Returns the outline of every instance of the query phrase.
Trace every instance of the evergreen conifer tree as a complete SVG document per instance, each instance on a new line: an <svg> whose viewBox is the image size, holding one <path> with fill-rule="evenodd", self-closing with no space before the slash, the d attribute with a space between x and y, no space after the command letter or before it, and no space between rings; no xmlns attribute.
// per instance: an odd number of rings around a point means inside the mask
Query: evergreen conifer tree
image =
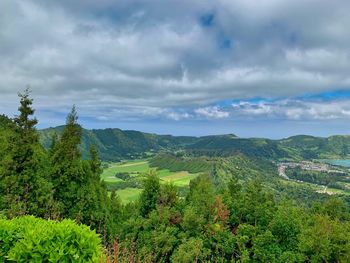
<svg viewBox="0 0 350 263"><path fill-rule="evenodd" d="M154 170L150 170L145 180L144 181L144 189L142 193L141 192L140 201L141 205L140 210L141 215L144 217L148 216L151 211L155 209L159 200L160 196L160 185L159 178L155 172Z"/></svg>
<svg viewBox="0 0 350 263"><path fill-rule="evenodd" d="M28 88L21 94L19 94L20 100L19 115L15 117L12 126L13 132L9 139L7 152L7 156L2 161L2 166L0 178L3 186L1 195L3 198L3 208L9 217L30 214L38 216L47 216L51 202L51 185L46 178L47 172L45 165L46 154L39 142L39 137L35 127L37 123L37 119L32 117L34 110L32 107L33 100L29 97L30 93Z"/></svg>
<svg viewBox="0 0 350 263"><path fill-rule="evenodd" d="M59 204L59 208L61 217L78 218L82 211L79 211L76 205L79 200L77 200L78 194L85 180L85 175L79 147L81 139L82 129L77 122L77 113L74 105L72 109L67 117L66 124L61 138L56 142L56 146L54 147L51 159L52 165L52 172L51 176L54 187L54 198Z"/></svg>
<svg viewBox="0 0 350 263"><path fill-rule="evenodd" d="M51 146L52 180L54 184L54 199L58 202L60 207L61 217L74 219L78 222L86 224L97 230L105 238L107 238L107 234L111 232L109 227L114 223L110 215L111 209L111 202L106 187L100 178L102 172L101 163L96 149L93 145L90 149L90 160L83 160L79 149L81 141L82 132L82 128L77 122L78 117L74 105L67 118L66 126L63 131L62 135L58 141L53 141L53 145Z"/></svg>

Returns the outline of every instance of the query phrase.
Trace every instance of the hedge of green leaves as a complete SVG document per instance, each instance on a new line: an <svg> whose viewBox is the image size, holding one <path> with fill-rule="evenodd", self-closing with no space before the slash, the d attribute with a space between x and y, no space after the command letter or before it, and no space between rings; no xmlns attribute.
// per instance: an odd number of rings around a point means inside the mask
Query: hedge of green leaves
<svg viewBox="0 0 350 263"><path fill-rule="evenodd" d="M32 216L24 216L26 217L15 218L11 220L4 219L0 219L0 262L99 262L102 250L101 241L98 235L88 227L84 225L78 225L71 220L55 221L36 218Z"/></svg>

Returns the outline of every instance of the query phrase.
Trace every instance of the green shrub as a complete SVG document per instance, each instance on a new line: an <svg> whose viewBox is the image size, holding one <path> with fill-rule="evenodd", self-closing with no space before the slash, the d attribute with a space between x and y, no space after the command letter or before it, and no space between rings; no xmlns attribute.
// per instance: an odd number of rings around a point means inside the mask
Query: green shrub
<svg viewBox="0 0 350 263"><path fill-rule="evenodd" d="M24 216L26 217L15 218L11 220L0 219L0 262L98 262L101 257L101 241L98 235L88 227L84 225L78 225L72 220L55 221L36 218L32 216Z"/></svg>

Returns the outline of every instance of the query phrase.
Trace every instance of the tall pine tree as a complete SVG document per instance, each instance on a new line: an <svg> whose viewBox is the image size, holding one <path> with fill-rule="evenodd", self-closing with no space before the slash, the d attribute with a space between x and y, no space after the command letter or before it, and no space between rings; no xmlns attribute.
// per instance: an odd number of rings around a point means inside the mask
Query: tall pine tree
<svg viewBox="0 0 350 263"><path fill-rule="evenodd" d="M146 176L146 177L143 183L144 187L144 189L141 194L140 199L140 213L143 217L147 217L150 213L152 210L156 209L156 207L160 197L160 185L159 178L155 171L156 170L150 170Z"/></svg>
<svg viewBox="0 0 350 263"><path fill-rule="evenodd" d="M83 160L79 149L82 133L82 128L77 122L78 118L74 105L68 116L66 124L62 135L58 140L56 138L50 150L52 166L52 179L54 186L54 198L59 204L61 217L74 219L78 222L86 224L95 229L105 237L111 232L109 225L113 223L110 215L111 209L111 201L108 195L107 190L100 178L102 171L100 161L95 147L91 147L90 152L90 160Z"/></svg>
<svg viewBox="0 0 350 263"><path fill-rule="evenodd" d="M67 118L66 125L59 141L55 142L55 146L51 153L52 171L51 178L54 188L53 194L55 199L59 204L59 209L61 217L77 218L82 211L79 211L76 205L79 200L77 200L77 194L79 191L85 180L85 175L79 147L81 140L82 129L77 122L77 113L74 105Z"/></svg>
<svg viewBox="0 0 350 263"><path fill-rule="evenodd" d="M10 217L28 214L32 214L38 216L49 216L51 201L51 185L46 178L47 174L45 163L46 154L39 142L39 137L35 127L37 120L33 118L34 110L32 107L33 100L29 97L30 93L28 88L21 94L19 94L20 100L19 115L15 117L11 126L13 131L9 139L7 146L7 156L2 159L1 163L0 178L2 187L1 194L3 202L1 202L6 213Z"/></svg>

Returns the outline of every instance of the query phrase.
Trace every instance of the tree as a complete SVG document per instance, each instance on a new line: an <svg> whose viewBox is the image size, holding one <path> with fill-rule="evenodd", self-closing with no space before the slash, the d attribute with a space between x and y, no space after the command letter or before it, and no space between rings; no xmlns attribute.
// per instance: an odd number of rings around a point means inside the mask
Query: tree
<svg viewBox="0 0 350 263"><path fill-rule="evenodd" d="M239 182L238 178L236 176L232 175L232 177L228 183L227 185L228 191L232 199L239 199L239 195L240 197L242 187L240 183Z"/></svg>
<svg viewBox="0 0 350 263"><path fill-rule="evenodd" d="M299 248L305 255L307 259L306 262L350 262L350 235L349 237L350 226L349 222L343 223L336 220L332 220L329 216L321 215L315 215L310 217L306 226L301 233L300 237Z"/></svg>
<svg viewBox="0 0 350 263"><path fill-rule="evenodd" d="M151 211L155 209L159 199L160 195L160 187L159 178L155 171L154 170L150 170L146 175L146 179L144 181L144 189L141 194L140 199L140 212L143 217L144 217L148 216Z"/></svg>
<svg viewBox="0 0 350 263"><path fill-rule="evenodd" d="M159 204L163 206L167 206L171 207L175 206L175 205L177 201L177 190L176 186L172 183L166 183L161 186L161 188L159 202Z"/></svg>
<svg viewBox="0 0 350 263"><path fill-rule="evenodd" d="M190 191L187 197L188 202L194 207L198 216L202 215L204 219L208 222L213 218L212 212L212 207L215 201L215 191L213 183L210 180L208 175L204 174L198 177L190 182Z"/></svg>
<svg viewBox="0 0 350 263"><path fill-rule="evenodd" d="M7 128L11 126L12 122L12 120L7 116L3 114L0 114L0 129Z"/></svg>
<svg viewBox="0 0 350 263"><path fill-rule="evenodd" d="M323 204L321 211L322 213L327 215L333 219L345 220L349 220L349 212L348 214L349 209L348 205L341 199L334 196L332 196L326 200Z"/></svg>
<svg viewBox="0 0 350 263"><path fill-rule="evenodd" d="M58 143L58 139L59 141L57 133L55 133L52 135L50 147L48 151L49 158L52 158L56 150L57 145Z"/></svg>
<svg viewBox="0 0 350 263"><path fill-rule="evenodd" d="M83 162L85 177L85 182L83 182L83 186L79 192L80 194L78 198L80 202L76 205L80 207L80 211L82 211L80 221L86 224L97 230L102 236L105 243L114 238L115 231L115 227L118 222L120 210L119 200L115 196L110 198L108 197L108 193L105 184L101 179L102 170L101 163L98 153L95 147L91 145L90 150L90 160Z"/></svg>
<svg viewBox="0 0 350 263"><path fill-rule="evenodd" d="M0 115L0 210L1 210L8 206L5 203L4 196L6 187L5 185L4 174L6 167L4 167L5 161L5 159L9 157L9 143L10 139L13 135L13 127L12 122L9 118L4 115Z"/></svg>
<svg viewBox="0 0 350 263"><path fill-rule="evenodd" d="M62 136L56 144L55 150L51 157L52 167L52 172L51 176L54 187L54 199L58 201L61 216L75 219L79 218L82 212L77 205L78 200L77 198L82 189L86 180L85 173L79 148L82 132L81 126L77 122L77 113L74 105L67 118L66 124Z"/></svg>
<svg viewBox="0 0 350 263"><path fill-rule="evenodd" d="M201 239L195 238L191 238L182 243L178 248L173 254L171 258L172 262L185 263L195 262L199 262L204 253L203 252L203 242Z"/></svg>
<svg viewBox="0 0 350 263"><path fill-rule="evenodd" d="M243 195L239 207L240 218L244 221L255 226L267 226L275 211L275 204L273 196L265 191L261 182L260 179L255 179L249 182L248 182L243 192Z"/></svg>
<svg viewBox="0 0 350 263"><path fill-rule="evenodd" d="M238 178L236 176L232 175L232 177L227 184L227 187L223 194L224 201L227 205L230 212L229 215L229 220L231 225L233 226L237 226L240 222L240 215L239 210L242 197L242 191L241 193L242 186L239 182Z"/></svg>
<svg viewBox="0 0 350 263"><path fill-rule="evenodd" d="M277 261L281 253L282 252L280 248L277 244L276 239L269 230L268 230L263 233L257 236L253 241L253 246L252 250L254 254L253 258L257 260L259 262L279 262Z"/></svg>
<svg viewBox="0 0 350 263"><path fill-rule="evenodd" d="M102 173L102 169L101 166L102 164L95 146L93 145L91 146L90 147L90 167L92 172L95 176L95 179L98 181L100 181L100 177Z"/></svg>
<svg viewBox="0 0 350 263"><path fill-rule="evenodd" d="M62 134L61 138L57 141L52 149L51 159L52 165L52 180L54 184L54 198L60 205L60 209L61 217L74 219L79 222L89 225L103 235L106 241L110 229L108 226L112 219L110 215L111 209L111 201L108 195L106 187L100 178L102 172L101 165L97 150L92 146L90 149L90 160L83 160L79 149L82 133L82 127L77 123L78 117L74 105L67 118L66 125Z"/></svg>
<svg viewBox="0 0 350 263"><path fill-rule="evenodd" d="M292 251L296 249L299 241L298 238L302 228L303 215L303 211L292 205L287 203L284 203L278 207L278 209L275 214L274 217L270 223L270 228L272 233L276 238L281 248L285 251Z"/></svg>
<svg viewBox="0 0 350 263"><path fill-rule="evenodd" d="M110 212L111 216L114 220L115 224L116 222L116 225L121 217L122 204L120 199L118 195L116 194L116 190L113 190L111 193L110 199L111 201L111 208Z"/></svg>
<svg viewBox="0 0 350 263"><path fill-rule="evenodd" d="M47 171L45 164L46 154L39 142L39 137L35 127L38 122L36 118L32 118L35 110L32 107L33 100L29 96L31 91L27 88L23 93L19 93L20 101L20 105L18 109L20 113L11 124L13 132L9 138L7 146L7 151L8 155L2 160L2 168L0 177L3 185L1 196L3 196L3 204L8 216L10 217L28 214L39 216L47 216L50 211L50 205L52 205L52 185L48 182Z"/></svg>

